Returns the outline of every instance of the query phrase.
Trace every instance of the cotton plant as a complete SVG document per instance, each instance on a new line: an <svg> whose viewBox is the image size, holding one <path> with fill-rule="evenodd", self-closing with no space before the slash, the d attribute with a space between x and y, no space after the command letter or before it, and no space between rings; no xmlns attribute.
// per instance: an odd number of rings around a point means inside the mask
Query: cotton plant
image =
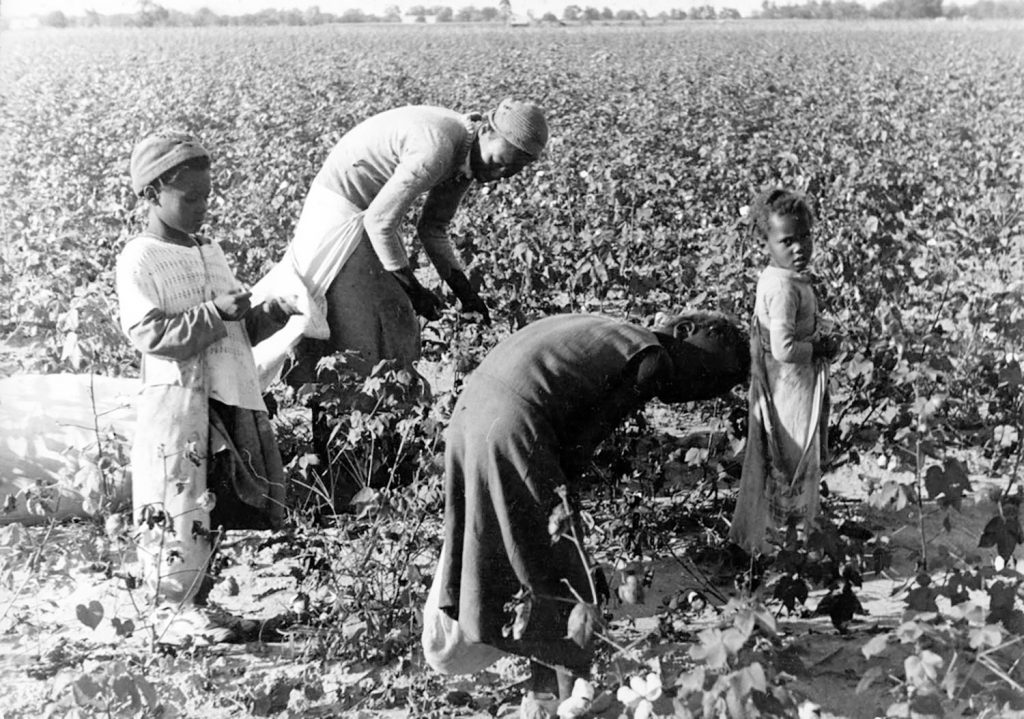
<svg viewBox="0 0 1024 719"><path fill-rule="evenodd" d="M594 686L588 681L581 678L576 678L571 696L560 703L557 709L557 715L559 719L579 719L587 715L591 708L595 694Z"/></svg>
<svg viewBox="0 0 1024 719"><path fill-rule="evenodd" d="M648 719L655 716L652 704L662 696L662 685L661 676L651 671L646 678L635 676L631 678L628 686L624 685L618 689L617 698L628 710L632 711L633 719Z"/></svg>

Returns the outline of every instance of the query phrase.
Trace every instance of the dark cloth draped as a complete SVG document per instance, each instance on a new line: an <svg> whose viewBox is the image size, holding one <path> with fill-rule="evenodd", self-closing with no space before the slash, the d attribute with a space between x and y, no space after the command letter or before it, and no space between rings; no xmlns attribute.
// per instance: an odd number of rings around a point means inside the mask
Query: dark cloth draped
<svg viewBox="0 0 1024 719"><path fill-rule="evenodd" d="M207 477L207 489L216 495L216 504L211 513L211 527L216 528L222 526L226 529L277 529L283 524L285 510L285 490L282 461L267 413L226 405L210 398L209 403L210 433L209 438L209 461Z"/></svg>

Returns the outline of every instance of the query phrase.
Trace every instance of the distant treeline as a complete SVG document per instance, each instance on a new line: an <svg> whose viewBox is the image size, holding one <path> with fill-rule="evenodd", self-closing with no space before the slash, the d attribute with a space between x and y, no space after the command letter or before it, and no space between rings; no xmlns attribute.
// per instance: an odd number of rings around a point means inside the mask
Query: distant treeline
<svg viewBox="0 0 1024 719"><path fill-rule="evenodd" d="M316 5L303 10L266 9L258 12L238 15L220 15L205 7L191 13L168 9L153 2L143 2L136 13L104 15L88 9L82 16L69 16L61 11L50 12L38 19L40 25L52 27L96 27L223 26L284 25L299 26L337 23L466 22L500 22L516 24L567 24L648 21L739 19L742 15L733 8L718 8L708 4L685 11L679 8L649 16L645 11L600 9L590 6L569 5L564 8L561 18L549 12L539 17L518 17L512 14L509 0L504 0L496 7L417 6L402 12L397 5L386 6L382 15L355 9L347 10L340 14L324 13ZM764 0L760 11L754 13L753 17L773 19L863 19L966 18L987 19L1024 18L1024 0L980 0L972 4L959 5L941 0L885 0L869 8L853 0L810 0L801 4L780 4L772 0ZM15 24L4 18L2 26L6 28Z"/></svg>
<svg viewBox="0 0 1024 719"><path fill-rule="evenodd" d="M866 18L889 19L948 18L953 19L962 18L989 19L1024 18L1024 0L980 0L972 4L959 5L938 0L885 0L870 8L849 0L811 0L802 4L779 4L765 0L758 16L764 18L827 19L851 19Z"/></svg>

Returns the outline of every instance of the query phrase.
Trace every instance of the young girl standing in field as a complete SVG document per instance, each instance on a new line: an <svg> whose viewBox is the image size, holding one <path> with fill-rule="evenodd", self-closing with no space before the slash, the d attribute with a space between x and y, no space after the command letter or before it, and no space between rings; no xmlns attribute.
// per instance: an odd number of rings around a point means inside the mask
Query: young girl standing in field
<svg viewBox="0 0 1024 719"><path fill-rule="evenodd" d="M285 490L281 460L263 400L253 351L241 320L250 312L249 292L242 290L218 245L197 235L204 220L211 187L209 154L196 140L180 133L148 136L134 147L130 167L133 190L149 205L147 230L129 241L118 258L116 275L122 327L142 356L138 422L132 450L133 504L139 535L139 554L146 581L159 600L177 605L169 613L171 635L197 634L221 641L232 638L221 617L200 608L209 587L207 568L219 540L216 528L277 528L283 519ZM279 315L291 311L268 302L256 309Z"/></svg>
<svg viewBox="0 0 1024 719"><path fill-rule="evenodd" d="M751 330L751 374L748 439L739 495L729 538L749 553L762 553L769 550L768 531L781 530L793 523L811 524L819 509L819 484L823 459L827 456L828 364L838 351L838 342L828 332L819 313L811 279L806 273L813 251L811 230L815 217L805 197L786 189L774 189L759 197L751 209L751 220L756 232L763 237L769 261L759 278Z"/></svg>

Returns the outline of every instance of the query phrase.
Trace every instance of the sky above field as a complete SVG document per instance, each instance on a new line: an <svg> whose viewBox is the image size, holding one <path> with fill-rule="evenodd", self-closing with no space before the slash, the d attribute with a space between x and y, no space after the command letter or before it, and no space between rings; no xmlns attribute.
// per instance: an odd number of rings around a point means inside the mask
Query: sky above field
<svg viewBox="0 0 1024 719"><path fill-rule="evenodd" d="M404 10L413 6L449 5L455 9L470 5L480 7L497 5L499 0L422 0L418 2L406 0L155 0L156 3L170 9L192 12L204 6L219 14L241 14L255 12L266 8L289 9L303 9L316 4L323 12L339 14L353 8L379 13L388 5L397 5ZM524 15L529 11L538 17L549 11L560 17L565 6L572 4L600 8L644 10L653 15L676 8L687 10L695 5L708 4L718 7L733 7L746 16L761 6L761 0L512 0L513 12ZM83 14L87 8L103 14L130 13L139 8L138 0L0 0L0 15L8 17L27 17L59 10L70 16Z"/></svg>

